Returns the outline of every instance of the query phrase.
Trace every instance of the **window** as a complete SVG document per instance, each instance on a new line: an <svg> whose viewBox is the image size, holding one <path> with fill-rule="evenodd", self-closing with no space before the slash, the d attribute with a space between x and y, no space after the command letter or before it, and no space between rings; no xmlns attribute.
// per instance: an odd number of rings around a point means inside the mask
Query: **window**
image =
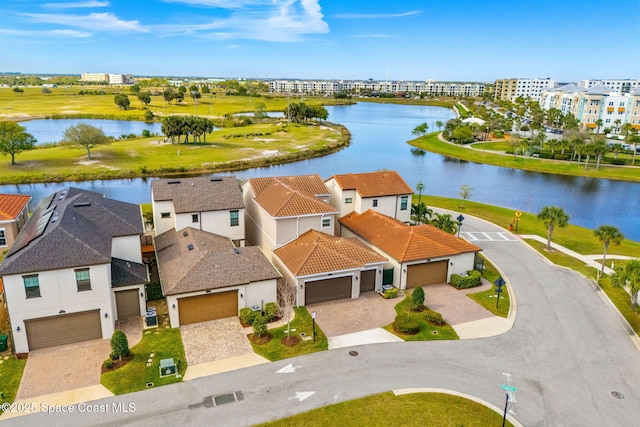
<svg viewBox="0 0 640 427"><path fill-rule="evenodd" d="M91 290L90 273L89 268L83 269L75 269L75 273L77 285L77 291L86 291Z"/></svg>
<svg viewBox="0 0 640 427"><path fill-rule="evenodd" d="M613 100L612 102L611 100L608 104L609 106L613 106L614 104Z"/></svg>
<svg viewBox="0 0 640 427"><path fill-rule="evenodd" d="M163 219L170 218L171 216L170 212L162 212L161 214L161 218Z"/></svg>
<svg viewBox="0 0 640 427"><path fill-rule="evenodd" d="M373 199L373 207L377 207L378 205L378 199Z"/></svg>
<svg viewBox="0 0 640 427"><path fill-rule="evenodd" d="M199 221L199 215L197 214L192 214L192 223L198 223Z"/></svg>
<svg viewBox="0 0 640 427"><path fill-rule="evenodd" d="M331 227L331 218L322 218L322 227L325 228Z"/></svg>
<svg viewBox="0 0 640 427"><path fill-rule="evenodd" d="M27 276L23 276L23 280L26 294L26 298L32 298L41 297L39 285L38 275L29 275Z"/></svg>
<svg viewBox="0 0 640 427"><path fill-rule="evenodd" d="M401 205L400 209L403 210L407 210L408 206L408 196L402 196L401 199Z"/></svg>
<svg viewBox="0 0 640 427"><path fill-rule="evenodd" d="M345 204L349 204L353 202L353 199L351 198L345 198Z"/></svg>
<svg viewBox="0 0 640 427"><path fill-rule="evenodd" d="M5 229L0 229L0 246L6 246L7 244L6 240Z"/></svg>
<svg viewBox="0 0 640 427"><path fill-rule="evenodd" d="M237 210L233 210L235 211L230 211L230 226L238 226L239 224L239 211Z"/></svg>

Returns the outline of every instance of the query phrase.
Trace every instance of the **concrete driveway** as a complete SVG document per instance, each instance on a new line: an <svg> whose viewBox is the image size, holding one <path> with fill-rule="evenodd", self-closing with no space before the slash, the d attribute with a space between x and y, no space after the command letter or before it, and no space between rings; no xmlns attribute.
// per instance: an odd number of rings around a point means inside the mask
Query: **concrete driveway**
<svg viewBox="0 0 640 427"><path fill-rule="evenodd" d="M200 364L222 360L254 353L238 317L227 318L180 326L181 333L187 362L190 366Z"/></svg>
<svg viewBox="0 0 640 427"><path fill-rule="evenodd" d="M494 315L471 299L467 295L471 293L476 293L490 289L493 286L487 282L480 286L469 289L463 289L459 290L445 283L425 286L423 288L425 292L425 305L432 310L440 313L446 322L453 326L487 318L494 317Z"/></svg>

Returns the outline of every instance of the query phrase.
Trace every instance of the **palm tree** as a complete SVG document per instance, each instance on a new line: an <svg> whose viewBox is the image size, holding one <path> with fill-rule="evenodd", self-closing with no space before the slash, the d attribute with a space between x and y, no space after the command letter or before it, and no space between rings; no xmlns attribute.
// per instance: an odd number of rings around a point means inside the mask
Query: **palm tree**
<svg viewBox="0 0 640 427"><path fill-rule="evenodd" d="M615 287L622 287L620 288L628 287L631 298L631 304L637 303L637 297L640 290L640 259L634 259L626 262L625 267L616 267L614 276L611 276L611 284Z"/></svg>
<svg viewBox="0 0 640 427"><path fill-rule="evenodd" d="M620 119L616 119L614 122L614 123L616 126L616 133L619 134L620 132L620 126L622 122L622 120Z"/></svg>
<svg viewBox="0 0 640 427"><path fill-rule="evenodd" d="M457 228L457 223L453 219L450 214L443 214L435 213L435 218L431 219L430 224L439 229L451 234L455 235Z"/></svg>
<svg viewBox="0 0 640 427"><path fill-rule="evenodd" d="M603 124L603 120L601 119L599 119L595 121L596 129L596 133L600 133L600 128L601 128Z"/></svg>
<svg viewBox="0 0 640 427"><path fill-rule="evenodd" d="M435 122L436 126L438 127L438 131L440 131L444 124L442 121L439 120Z"/></svg>
<svg viewBox="0 0 640 427"><path fill-rule="evenodd" d="M417 189L419 193L419 197L418 204L422 203L421 202L421 193L424 188L424 184L421 182L423 181L419 181L416 185L416 189Z"/></svg>
<svg viewBox="0 0 640 427"><path fill-rule="evenodd" d="M604 274L604 270L607 252L609 245L613 243L618 246L624 238L624 235L615 226L607 225L601 225L594 231L594 235L603 243L603 255L601 273Z"/></svg>
<svg viewBox="0 0 640 427"><path fill-rule="evenodd" d="M568 226L569 216L562 208L554 206L547 206L542 208L541 212L537 215L538 219L542 220L544 224L547 229L547 250L550 251L551 249L551 242L552 234L556 225L562 228Z"/></svg>
<svg viewBox="0 0 640 427"><path fill-rule="evenodd" d="M422 201L420 203L412 205L411 210L411 215L413 220L415 224L428 223L434 212L426 206Z"/></svg>

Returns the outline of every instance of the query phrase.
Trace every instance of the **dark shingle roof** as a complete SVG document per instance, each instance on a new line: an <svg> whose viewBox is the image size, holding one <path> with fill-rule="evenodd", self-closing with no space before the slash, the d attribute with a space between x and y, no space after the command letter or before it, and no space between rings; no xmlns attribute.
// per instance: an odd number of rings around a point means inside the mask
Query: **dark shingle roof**
<svg viewBox="0 0 640 427"><path fill-rule="evenodd" d="M101 194L72 187L53 194L42 200L21 232L0 267L0 275L16 274L28 272L43 271L89 265L102 264L111 262L112 237L139 235L143 233L143 229L140 206L106 198Z"/></svg>
<svg viewBox="0 0 640 427"><path fill-rule="evenodd" d="M148 282L147 267L143 264L141 264L116 258L112 258L111 265L111 273L112 287L119 287L142 284Z"/></svg>
<svg viewBox="0 0 640 427"><path fill-rule="evenodd" d="M155 180L151 182L153 201L172 201L176 213L201 212L244 208L241 190L236 177L230 176L228 177L202 177L171 179Z"/></svg>
<svg viewBox="0 0 640 427"><path fill-rule="evenodd" d="M236 248L228 238L191 228L187 228L179 231L170 230L156 237L155 243L159 273L164 295L171 295L238 285L282 277L279 273L264 255L259 247L242 247Z"/></svg>

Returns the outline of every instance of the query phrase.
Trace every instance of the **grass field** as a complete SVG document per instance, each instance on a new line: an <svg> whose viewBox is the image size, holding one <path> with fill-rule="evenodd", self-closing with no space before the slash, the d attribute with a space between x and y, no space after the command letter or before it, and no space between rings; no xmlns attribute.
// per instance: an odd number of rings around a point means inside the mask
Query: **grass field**
<svg viewBox="0 0 640 427"><path fill-rule="evenodd" d="M598 171L593 164L586 171L584 165L571 162L516 156L500 154L475 150L445 142L439 140L437 133L432 133L423 137L408 141L409 144L427 151L455 158L486 164L516 169L520 169L538 172L575 176L583 176L640 182L640 166L632 167L618 167L606 165L601 165Z"/></svg>
<svg viewBox="0 0 640 427"><path fill-rule="evenodd" d="M17 359L12 354L6 360L2 359L2 364L0 364L0 403L12 403L15 399L27 360L25 359ZM4 412L0 407L0 415Z"/></svg>

